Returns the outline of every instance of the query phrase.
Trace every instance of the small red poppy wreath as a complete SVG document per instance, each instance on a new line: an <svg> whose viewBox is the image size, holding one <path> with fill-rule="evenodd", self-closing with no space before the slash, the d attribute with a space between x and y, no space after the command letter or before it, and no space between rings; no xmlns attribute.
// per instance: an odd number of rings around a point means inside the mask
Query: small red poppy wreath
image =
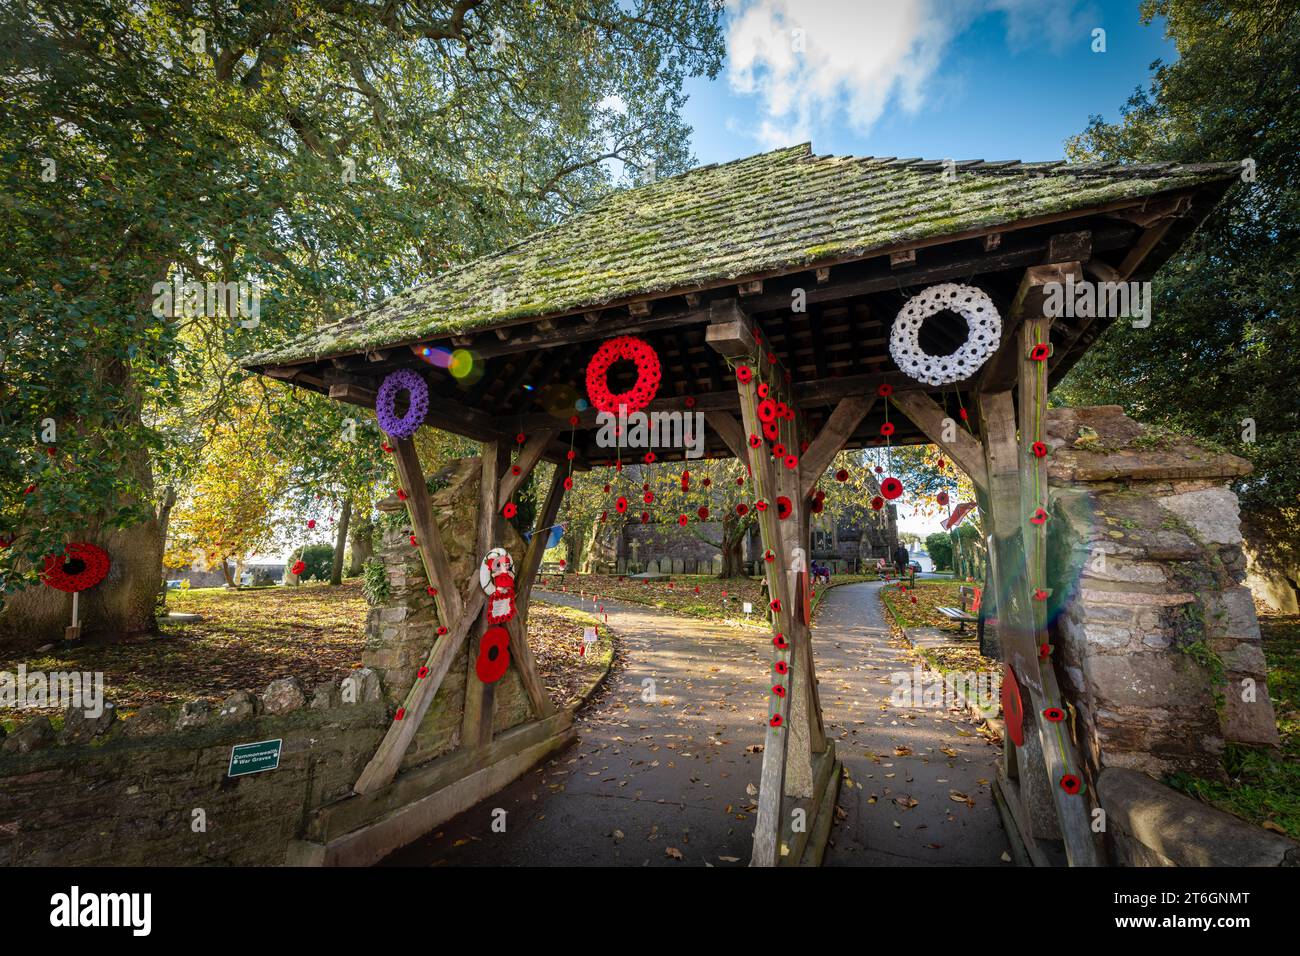
<svg viewBox="0 0 1300 956"><path fill-rule="evenodd" d="M839 469L835 474L835 480L842 483L847 481L849 477L849 472L845 469Z"/></svg>
<svg viewBox="0 0 1300 956"><path fill-rule="evenodd" d="M879 496L874 496L871 502L871 506L874 510L879 511L883 509L885 502L883 498Z"/></svg>
<svg viewBox="0 0 1300 956"><path fill-rule="evenodd" d="M511 465L511 471L512 475L518 476L522 473L522 469L517 465Z"/></svg>
<svg viewBox="0 0 1300 956"><path fill-rule="evenodd" d="M799 461L797 455L789 454L785 456L784 461L785 465L788 470L794 470L798 467Z"/></svg>
<svg viewBox="0 0 1300 956"><path fill-rule="evenodd" d="M1048 707L1043 712L1044 718L1050 722L1060 722L1064 720L1065 716L1063 709L1055 707Z"/></svg>
<svg viewBox="0 0 1300 956"><path fill-rule="evenodd" d="M447 626L441 625L436 629L436 634L439 636L445 636L448 632Z"/></svg>
<svg viewBox="0 0 1300 956"><path fill-rule="evenodd" d="M1065 774L1060 778L1059 783L1060 787L1068 794L1075 795L1081 792L1083 784L1078 777L1072 774Z"/></svg>
<svg viewBox="0 0 1300 956"><path fill-rule="evenodd" d="M428 676L429 670L427 666L421 666L418 670L416 675L418 679L424 679Z"/></svg>
<svg viewBox="0 0 1300 956"><path fill-rule="evenodd" d="M755 448L759 447L762 443L762 439L760 439L758 435L751 434L749 437L749 443L750 447Z"/></svg>
<svg viewBox="0 0 1300 956"><path fill-rule="evenodd" d="M752 380L753 374L750 368L744 365L737 367L736 372L737 379L742 383L747 384Z"/></svg>
<svg viewBox="0 0 1300 956"><path fill-rule="evenodd" d="M765 383L760 383L757 388L757 394L762 399L769 397L769 386Z"/></svg>
<svg viewBox="0 0 1300 956"><path fill-rule="evenodd" d="M786 688L782 685L776 684L772 686L772 693L779 698L784 698L786 695Z"/></svg>
<svg viewBox="0 0 1300 956"><path fill-rule="evenodd" d="M781 521L788 518L792 511L792 503L791 499L785 496L779 496L776 501L778 517Z"/></svg>
<svg viewBox="0 0 1300 956"><path fill-rule="evenodd" d="M502 512L503 516L507 519L513 519L517 513L517 506L512 502L509 502L503 507Z"/></svg>
<svg viewBox="0 0 1300 956"><path fill-rule="evenodd" d="M783 722L782 716L779 712L772 715L769 721L770 726L775 729L780 728Z"/></svg>
<svg viewBox="0 0 1300 956"><path fill-rule="evenodd" d="M110 558L104 550L90 543L79 542L67 544L62 554L50 555L45 558L43 580L49 586L68 593L81 592L97 585L107 576L111 566Z"/></svg>
<svg viewBox="0 0 1300 956"><path fill-rule="evenodd" d="M947 506L949 503L949 496L946 491L942 491L937 494L935 499L937 504L940 506Z"/></svg>
<svg viewBox="0 0 1300 956"><path fill-rule="evenodd" d="M1040 458L1046 457L1048 453L1048 447L1041 441L1036 441L1032 444L1031 449L1035 457Z"/></svg>
<svg viewBox="0 0 1300 956"><path fill-rule="evenodd" d="M566 476L563 482L563 486L565 490L571 490L573 487L573 480L572 476Z"/></svg>
<svg viewBox="0 0 1300 956"><path fill-rule="evenodd" d="M776 441L779 436L779 426L774 422L763 423L762 427L765 438L770 441Z"/></svg>
<svg viewBox="0 0 1300 956"><path fill-rule="evenodd" d="M761 499L756 501L754 507L760 512L766 512L768 505L766 501Z"/></svg>
<svg viewBox="0 0 1300 956"><path fill-rule="evenodd" d="M781 611L781 603L779 599L773 599L770 603L770 607L773 612L780 613Z"/></svg>
<svg viewBox="0 0 1300 956"><path fill-rule="evenodd" d="M643 500L645 504L652 504L655 499L654 493L651 491L646 491L643 495Z"/></svg>
<svg viewBox="0 0 1300 956"><path fill-rule="evenodd" d="M1031 349L1029 353L1029 359L1036 361L1044 361L1050 356L1050 346L1045 343L1037 343Z"/></svg>
<svg viewBox="0 0 1300 956"><path fill-rule="evenodd" d="M1049 514L1041 507L1036 510L1034 514L1030 519L1031 523L1037 525L1042 525L1048 520Z"/></svg>
<svg viewBox="0 0 1300 956"><path fill-rule="evenodd" d="M689 517L685 514L680 514L678 520L678 524L683 527L687 526L689 522Z"/></svg>
<svg viewBox="0 0 1300 956"><path fill-rule="evenodd" d="M789 669L788 663L782 660L778 660L774 665L774 669L777 674L786 675Z"/></svg>
<svg viewBox="0 0 1300 956"><path fill-rule="evenodd" d="M758 406L757 413L761 421L765 422L771 422L775 420L777 416L777 403L769 398L761 401Z"/></svg>
<svg viewBox="0 0 1300 956"><path fill-rule="evenodd" d="M702 506L696 510L699 520L704 521L708 520L710 512L707 506Z"/></svg>
<svg viewBox="0 0 1300 956"><path fill-rule="evenodd" d="M656 455L653 451L649 451L644 455L644 460L646 464L653 464L656 460Z"/></svg>
<svg viewBox="0 0 1300 956"><path fill-rule="evenodd" d="M880 428L880 434L883 436L888 437L893 435L895 431L895 427L893 423L889 422L883 422Z"/></svg>
<svg viewBox="0 0 1300 956"><path fill-rule="evenodd" d="M621 406L626 406L629 412L642 409L654 398L660 387L662 374L659 359L653 348L643 340L632 336L620 336L604 342L587 365L586 380L587 391L592 404L600 411L613 414ZM610 391L607 380L609 370L617 361L631 361L637 369L637 379L628 391L615 394Z"/></svg>
<svg viewBox="0 0 1300 956"><path fill-rule="evenodd" d="M885 478L880 485L881 494L885 499L890 500L896 499L902 494L903 488L902 483L896 478L891 476Z"/></svg>
<svg viewBox="0 0 1300 956"><path fill-rule="evenodd" d="M786 453L786 449L784 445L779 442L773 445L772 452L773 456L779 459L783 459Z"/></svg>

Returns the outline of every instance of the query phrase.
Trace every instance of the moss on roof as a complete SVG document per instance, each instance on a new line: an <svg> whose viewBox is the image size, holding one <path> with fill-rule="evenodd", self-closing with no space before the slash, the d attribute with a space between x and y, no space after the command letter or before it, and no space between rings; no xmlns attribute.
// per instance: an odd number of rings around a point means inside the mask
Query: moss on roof
<svg viewBox="0 0 1300 956"><path fill-rule="evenodd" d="M422 285L277 348L245 359L246 366L263 366L344 355L608 304L633 297L683 290L772 271L788 271L828 261L862 257L892 245L1076 210L1234 176L1232 164L1122 166L1112 163L1073 165L1062 163L958 163L956 181L944 180L944 162L867 157L815 157L804 143L724 164L707 166L636 188L614 192L568 221L540 231L501 252L466 263Z"/></svg>

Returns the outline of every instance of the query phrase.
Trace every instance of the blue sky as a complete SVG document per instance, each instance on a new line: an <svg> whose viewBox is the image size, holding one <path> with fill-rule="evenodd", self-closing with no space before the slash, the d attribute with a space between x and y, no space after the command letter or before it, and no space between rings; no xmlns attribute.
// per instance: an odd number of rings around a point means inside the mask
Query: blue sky
<svg viewBox="0 0 1300 956"><path fill-rule="evenodd" d="M716 81L692 80L685 116L694 129L693 146L699 163L721 162L810 139L817 153L993 160L1062 158L1065 138L1082 130L1094 112L1113 120L1134 88L1147 82L1151 61L1176 57L1159 20L1148 27L1140 24L1136 0L771 0L727 0L727 66ZM1092 52L1096 28L1105 30L1105 52Z"/></svg>

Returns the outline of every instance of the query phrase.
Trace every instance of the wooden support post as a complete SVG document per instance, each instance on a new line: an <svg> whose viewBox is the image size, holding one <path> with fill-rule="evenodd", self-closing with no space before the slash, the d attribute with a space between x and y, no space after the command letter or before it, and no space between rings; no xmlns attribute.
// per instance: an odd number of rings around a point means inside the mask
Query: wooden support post
<svg viewBox="0 0 1300 956"><path fill-rule="evenodd" d="M1050 318L1027 318L1020 327L1019 427L1020 517L1026 576L1025 587L1029 591L1028 622L1034 648L1048 644L1046 555L1049 518L1036 522L1035 515L1049 513L1047 459L1034 454L1033 443L1044 439L1044 421L1047 409L1048 361L1031 358L1034 348L1050 347ZM1062 837L1071 866L1095 866L1099 864L1097 847L1091 829L1090 802L1084 790L1071 794L1061 784L1070 775L1082 784L1084 773L1066 720L1049 721L1042 715L1052 707L1068 713L1060 691L1052 658L1036 655L1031 658L1037 682L1029 682L1034 705L1032 714ZM1026 733L1032 732L1026 714Z"/></svg>
<svg viewBox="0 0 1300 956"><path fill-rule="evenodd" d="M426 480L412 439L390 439L390 447L394 447L394 455L400 486L406 495L406 506L428 581L438 591L435 600L440 619L450 628L459 617L463 606L459 590L455 583L440 532L433 518Z"/></svg>
<svg viewBox="0 0 1300 956"><path fill-rule="evenodd" d="M526 481L540 460L550 442L560 433L556 429L537 431L530 435L521 450L517 463L519 474L513 474L508 468L504 469L500 481L500 488L496 503L497 510L503 508L517 490Z"/></svg>
<svg viewBox="0 0 1300 956"><path fill-rule="evenodd" d="M509 464L509 448L501 441L483 442L481 454L480 494L477 542L478 547L477 556L480 560L501 541L503 525L497 502L502 483L501 479ZM478 678L476 668L478 649L476 643L471 645L468 657L465 702L462 727L462 747L486 747L491 743L495 692L495 683L487 684ZM485 617L473 631L481 638L490 625ZM471 579L470 588L479 587L477 581Z"/></svg>

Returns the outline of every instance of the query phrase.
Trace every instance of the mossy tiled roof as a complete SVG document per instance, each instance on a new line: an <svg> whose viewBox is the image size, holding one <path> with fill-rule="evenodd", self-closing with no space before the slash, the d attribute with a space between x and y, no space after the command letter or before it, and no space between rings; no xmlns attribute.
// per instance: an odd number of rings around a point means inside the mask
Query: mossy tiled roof
<svg viewBox="0 0 1300 956"><path fill-rule="evenodd" d="M278 348L246 359L247 366L262 366L331 357L588 308L640 296L701 287L712 283L861 256L903 243L1101 205L1226 178L1236 168L1226 164L1125 166L1113 163L1070 165L1063 163L958 163L956 181L944 181L942 161L867 157L816 157L806 143L719 165L711 165L633 189L615 192L565 222L537 232L511 247L452 269L427 283Z"/></svg>

